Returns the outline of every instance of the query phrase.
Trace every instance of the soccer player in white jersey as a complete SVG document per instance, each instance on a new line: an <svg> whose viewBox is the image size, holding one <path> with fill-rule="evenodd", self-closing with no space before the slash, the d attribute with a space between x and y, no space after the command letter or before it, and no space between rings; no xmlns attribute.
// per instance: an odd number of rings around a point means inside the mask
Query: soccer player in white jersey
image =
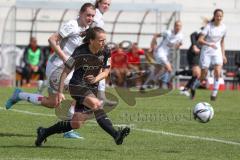
<svg viewBox="0 0 240 160"><path fill-rule="evenodd" d="M77 47L82 44L82 40L81 33L82 33L88 28L90 24L92 24L96 11L95 12L95 7L93 4L89 3L85 3L81 8L77 19L68 21L68 22L62 25L59 31L51 35L49 39L49 43L51 47L55 50L55 54L49 58L46 69L46 74L47 78L50 78L50 75L68 59L71 55L75 49ZM11 98L9 98L5 105L7 110L8 109L9 109L20 100L24 100L30 102L34 104L40 104L44 106L49 108L53 108L57 106L57 102L56 91L54 91L54 89L49 86L49 96L47 97L42 95L24 92L21 90L17 88L14 92ZM70 80L71 76L69 76Z"/></svg>
<svg viewBox="0 0 240 160"><path fill-rule="evenodd" d="M111 2L111 0L96 0L95 4L96 10L96 15L94 17L94 21L92 25L92 26L96 26L99 27L104 28L104 23L103 14L107 12L109 9ZM106 84L106 80L104 79L99 82L98 91L98 98L104 101L104 104L108 106L113 106L117 104L117 102L113 101L107 99L105 95Z"/></svg>
<svg viewBox="0 0 240 160"><path fill-rule="evenodd" d="M155 34L152 40L151 45L152 50L153 48L153 53L156 63L156 70L155 72L156 78L159 78L159 74L161 74L161 70L163 66L164 68L164 73L161 75L162 85L163 88L167 88L168 85L170 80L172 70L172 66L169 60L169 58L171 50L179 49L182 44L183 39L183 35L181 31L182 25L181 21L176 21L174 25L174 29L165 31L159 34ZM157 38L159 37L163 37L163 39L159 45L157 45Z"/></svg>
<svg viewBox="0 0 240 160"><path fill-rule="evenodd" d="M201 34L198 40L201 45L203 45L201 50L200 59L200 63L202 70L202 77L205 77L208 71L208 69L212 64L214 67L214 85L212 93L210 97L211 100L215 101L217 96L219 85L219 77L220 79L223 64L227 63L227 59L225 55L224 39L226 35L226 26L222 23L223 15L223 10L221 9L216 9L213 14L213 18L212 19L206 26L201 33Z"/></svg>

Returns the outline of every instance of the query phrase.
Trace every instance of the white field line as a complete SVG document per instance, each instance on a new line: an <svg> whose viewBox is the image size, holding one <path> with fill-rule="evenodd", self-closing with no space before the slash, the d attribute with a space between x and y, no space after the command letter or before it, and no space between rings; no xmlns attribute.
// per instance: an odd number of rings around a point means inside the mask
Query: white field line
<svg viewBox="0 0 240 160"><path fill-rule="evenodd" d="M51 114L38 113L27 111L19 110L15 109L11 109L8 111L14 111L15 112L22 113L30 115L35 115L42 116L55 117L55 115ZM5 110L7 109L3 109L1 106L0 108L1 110Z"/></svg>
<svg viewBox="0 0 240 160"><path fill-rule="evenodd" d="M25 114L35 116L35 115L40 116L54 117L58 118L57 117L55 114L49 114L39 113L27 111L19 110L15 109L11 109L8 111L12 111ZM131 127L134 127L134 124L127 124L129 125L123 124L117 124L113 126L123 127L127 126ZM88 122L89 122L97 124L98 123L94 120L88 120ZM0 106L0 110L7 110L5 109L1 107ZM90 124L86 124L89 125L93 126L93 124L92 125Z"/></svg>
<svg viewBox="0 0 240 160"><path fill-rule="evenodd" d="M144 132L156 134L160 134L169 136L180 137L186 138L199 140L206 141L217 142L227 144L233 145L237 145L240 146L240 143L236 142L223 140L214 138L203 137L197 136L186 135L174 133L162 131L159 131L147 129L142 129L134 128L134 130Z"/></svg>
<svg viewBox="0 0 240 160"><path fill-rule="evenodd" d="M127 125L123 124L119 124L114 126L129 126L134 130L138 131L143 132L154 134L159 134L169 136L177 137L181 137L185 138L198 140L205 141L215 142L222 143L230 145L235 145L240 146L240 143L231 141L224 140L213 138L205 137L195 136L180 134L170 132L160 131L148 129L142 129L136 128L134 124L129 124ZM51 117L55 117L55 115L51 114L35 113L36 112L25 111L14 109L12 109L8 111L12 111L25 114L32 115L47 116ZM92 120L89 121L92 123L96 123L96 121ZM0 108L2 110L6 110L1 107Z"/></svg>
<svg viewBox="0 0 240 160"><path fill-rule="evenodd" d="M33 157L29 158L22 158L16 157L18 158L4 158L4 160L62 160L60 159L50 159L46 158L48 159L42 158L31 158ZM78 159L81 160L87 160L85 159Z"/></svg>

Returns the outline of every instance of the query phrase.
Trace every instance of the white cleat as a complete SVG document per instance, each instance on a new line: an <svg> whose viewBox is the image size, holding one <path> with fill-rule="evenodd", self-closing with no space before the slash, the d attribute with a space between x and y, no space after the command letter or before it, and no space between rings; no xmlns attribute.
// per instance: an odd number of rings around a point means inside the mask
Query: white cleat
<svg viewBox="0 0 240 160"><path fill-rule="evenodd" d="M188 97L190 96L190 93L186 90L181 90L180 93L180 95L184 95Z"/></svg>

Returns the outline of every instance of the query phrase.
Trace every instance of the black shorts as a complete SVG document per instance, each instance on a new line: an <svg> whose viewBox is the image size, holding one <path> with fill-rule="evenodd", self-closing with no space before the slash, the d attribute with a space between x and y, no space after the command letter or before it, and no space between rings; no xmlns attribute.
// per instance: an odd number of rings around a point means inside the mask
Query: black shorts
<svg viewBox="0 0 240 160"><path fill-rule="evenodd" d="M191 68L194 66L199 66L200 56L200 54L196 54L193 52L188 51L187 54L187 58L190 69Z"/></svg>
<svg viewBox="0 0 240 160"><path fill-rule="evenodd" d="M75 108L75 112L87 113L88 114L93 113L93 111L89 108L81 103L77 101L76 104Z"/></svg>
<svg viewBox="0 0 240 160"><path fill-rule="evenodd" d="M83 105L83 102L86 96L90 95L94 95L96 98L97 96L98 89L97 86L89 85L77 85L69 84L69 91L72 98L76 100L76 104L75 109L76 112L89 112L91 109Z"/></svg>

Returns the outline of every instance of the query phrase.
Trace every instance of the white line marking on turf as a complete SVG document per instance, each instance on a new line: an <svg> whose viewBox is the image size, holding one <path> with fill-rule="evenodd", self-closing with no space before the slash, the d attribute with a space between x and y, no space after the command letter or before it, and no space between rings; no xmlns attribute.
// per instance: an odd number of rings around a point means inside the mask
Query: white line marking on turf
<svg viewBox="0 0 240 160"><path fill-rule="evenodd" d="M34 115L43 116L55 117L55 115L51 114L38 113L27 111L19 110L15 109L11 109L8 111L12 111L26 114L30 115ZM5 110L7 109L0 108L0 109Z"/></svg>
<svg viewBox="0 0 240 160"><path fill-rule="evenodd" d="M134 130L144 132L155 134L160 134L169 136L180 137L199 140L206 141L208 141L222 143L231 145L235 145L240 146L240 143L236 142L223 140L214 138L204 137L196 136L186 135L174 133L162 131L153 130L149 129L141 129L133 127L136 125L132 124L127 124L129 125L123 124L119 124L114 126L129 126ZM25 111L14 109L9 110L12 111L26 114L31 115L47 116L51 117L55 117L55 115L51 114L35 113L36 112ZM95 121L91 120L89 122L96 123ZM6 110L4 109L0 107L1 110Z"/></svg>
<svg viewBox="0 0 240 160"><path fill-rule="evenodd" d="M159 134L170 136L179 137L194 139L206 141L217 142L227 144L233 145L237 145L240 146L240 143L236 142L223 140L219 139L205 137L195 136L187 135L172 133L171 132L159 131L147 129L143 129L133 128L133 129L138 131L150 133Z"/></svg>
<svg viewBox="0 0 240 160"><path fill-rule="evenodd" d="M8 111L12 111L16 112L30 115L32 115L36 116L34 115L41 116L56 117L56 118L58 117L54 114L49 114L39 113L27 111L19 110L15 109L11 109ZM129 125L123 124L117 124L113 126L122 127L128 126L130 127L134 127L134 124L127 124ZM89 120L87 121L93 123L97 124L98 123L94 120ZM4 109L0 107L1 110L7 110L5 109ZM92 126L94 125L86 124Z"/></svg>

